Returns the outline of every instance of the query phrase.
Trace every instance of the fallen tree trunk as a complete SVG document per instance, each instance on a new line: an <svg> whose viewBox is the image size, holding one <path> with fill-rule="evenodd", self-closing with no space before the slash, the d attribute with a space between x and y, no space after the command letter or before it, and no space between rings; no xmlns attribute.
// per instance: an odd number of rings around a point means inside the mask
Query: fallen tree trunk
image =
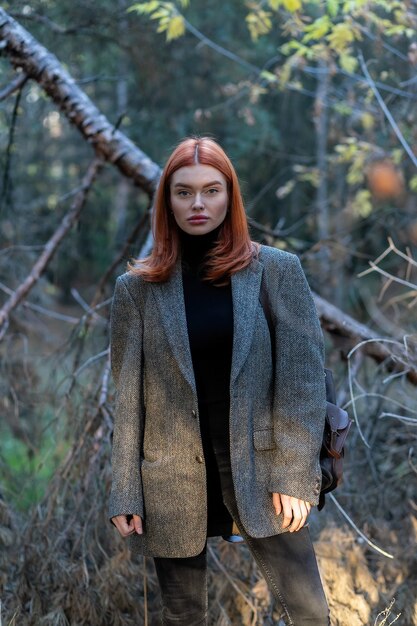
<svg viewBox="0 0 417 626"><path fill-rule="evenodd" d="M112 163L125 175L132 179L146 192L152 197L160 175L160 167L155 163L129 139L112 125L77 85L74 80L54 56L4 10L0 7L0 47L9 58L13 66L23 71L26 76L35 79L72 124L76 126L83 136L94 148L98 156Z"/></svg>
<svg viewBox="0 0 417 626"><path fill-rule="evenodd" d="M411 360L409 350L400 339L389 337L382 337L366 325L359 322L318 295L314 293L314 299L321 321L322 327L331 334L341 336L347 341L348 345L352 348L359 343L363 341L362 352L379 362L384 362L389 371L404 372L411 383L417 386L417 375L416 362Z"/></svg>

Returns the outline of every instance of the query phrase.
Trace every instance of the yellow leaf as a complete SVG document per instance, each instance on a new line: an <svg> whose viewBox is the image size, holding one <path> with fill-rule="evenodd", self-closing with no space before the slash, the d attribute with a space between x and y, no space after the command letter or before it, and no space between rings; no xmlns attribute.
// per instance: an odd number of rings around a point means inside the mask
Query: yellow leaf
<svg viewBox="0 0 417 626"><path fill-rule="evenodd" d="M269 92L267 89L258 85L252 85L250 91L249 99L252 104L256 104L259 100L260 96L265 94Z"/></svg>
<svg viewBox="0 0 417 626"><path fill-rule="evenodd" d="M248 28L250 32L252 39L256 41L259 36L266 34L271 30L272 26L272 22L270 18L271 13L263 10L259 10L255 13L250 13L245 17L247 24Z"/></svg>
<svg viewBox="0 0 417 626"><path fill-rule="evenodd" d="M172 18L169 23L167 31L167 42L180 37L184 34L185 30L184 18L180 14Z"/></svg>
<svg viewBox="0 0 417 626"><path fill-rule="evenodd" d="M346 72L350 73L354 73L357 67L358 63L357 59L354 57L346 53L341 53L339 56L339 61L340 65Z"/></svg>
<svg viewBox="0 0 417 626"><path fill-rule="evenodd" d="M394 164L398 166L401 164L404 154L404 153L402 148L398 148L391 151L391 157Z"/></svg>
<svg viewBox="0 0 417 626"><path fill-rule="evenodd" d="M326 39L328 40L330 48L341 54L345 51L349 44L354 41L354 34L352 30L347 23L339 23L334 26L332 31L327 35Z"/></svg>
<svg viewBox="0 0 417 626"><path fill-rule="evenodd" d="M292 179L288 181L283 185L276 190L275 195L276 195L278 199L282 199L289 195L293 190L295 186L296 182L294 179Z"/></svg>
<svg viewBox="0 0 417 626"><path fill-rule="evenodd" d="M160 9L158 10L152 14L151 18L152 20L164 18L168 17L168 20L170 14L168 10L166 9Z"/></svg>
<svg viewBox="0 0 417 626"><path fill-rule="evenodd" d="M272 10L277 11L279 7L282 3L282 0L268 0L268 4Z"/></svg>
<svg viewBox="0 0 417 626"><path fill-rule="evenodd" d="M346 178L347 182L351 185L355 185L363 182L364 178L364 166L365 156L362 154L357 154L349 168Z"/></svg>
<svg viewBox="0 0 417 626"><path fill-rule="evenodd" d="M294 12L298 10L302 7L302 3L301 0L282 0L282 2L284 6L288 11L293 13Z"/></svg>
<svg viewBox="0 0 417 626"><path fill-rule="evenodd" d="M135 11L139 14L148 14L154 11L159 8L159 4L160 4L158 0L151 0L150 2L136 3L131 6L127 9L127 12Z"/></svg>
<svg viewBox="0 0 417 626"><path fill-rule="evenodd" d="M416 193L417 193L417 175L416 175L412 177L409 182L409 186L410 190Z"/></svg>
<svg viewBox="0 0 417 626"><path fill-rule="evenodd" d="M292 67L291 59L288 59L283 65L280 72L279 77L279 82L280 88L282 91L287 84L289 80L291 75Z"/></svg>
<svg viewBox="0 0 417 626"><path fill-rule="evenodd" d="M362 125L365 130L370 130L374 127L375 121L374 116L370 113L366 112L361 115L361 121Z"/></svg>
<svg viewBox="0 0 417 626"><path fill-rule="evenodd" d="M365 218L369 216L372 211L373 207L371 199L371 194L369 190L359 190L355 195L351 203L351 207L354 214L359 217Z"/></svg>

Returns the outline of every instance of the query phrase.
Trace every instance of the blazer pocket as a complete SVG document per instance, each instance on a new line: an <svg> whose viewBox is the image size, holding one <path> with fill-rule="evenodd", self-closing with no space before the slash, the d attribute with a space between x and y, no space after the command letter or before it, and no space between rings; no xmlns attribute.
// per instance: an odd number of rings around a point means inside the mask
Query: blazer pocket
<svg viewBox="0 0 417 626"><path fill-rule="evenodd" d="M270 450L276 448L276 445L273 434L273 428L267 429L255 430L253 433L253 440L254 448L259 451L266 450Z"/></svg>

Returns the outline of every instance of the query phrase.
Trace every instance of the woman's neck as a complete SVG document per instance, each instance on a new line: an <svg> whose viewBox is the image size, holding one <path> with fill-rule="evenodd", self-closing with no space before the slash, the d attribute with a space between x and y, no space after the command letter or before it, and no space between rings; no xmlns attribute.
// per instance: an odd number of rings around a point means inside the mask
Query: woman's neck
<svg viewBox="0 0 417 626"><path fill-rule="evenodd" d="M216 244L221 227L220 225L208 233L200 235L195 235L187 233L180 228L179 231L182 260L189 269L196 270L203 264L207 255Z"/></svg>

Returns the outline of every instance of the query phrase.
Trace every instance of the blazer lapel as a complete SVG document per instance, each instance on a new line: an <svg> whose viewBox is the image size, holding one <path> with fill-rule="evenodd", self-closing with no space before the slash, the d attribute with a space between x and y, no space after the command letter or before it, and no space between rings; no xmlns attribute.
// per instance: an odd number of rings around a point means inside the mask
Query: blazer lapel
<svg viewBox="0 0 417 626"><path fill-rule="evenodd" d="M181 267L181 261L179 257L173 273L168 281L161 283L149 283L159 309L165 332L173 354L181 370L183 375L196 395L196 387L189 342L185 308Z"/></svg>
<svg viewBox="0 0 417 626"><path fill-rule="evenodd" d="M231 276L233 304L234 328L232 363L231 368L231 386L234 383L247 357L251 344L253 336L256 311L259 301L259 296L263 266L259 261L253 260L249 266Z"/></svg>
<svg viewBox="0 0 417 626"><path fill-rule="evenodd" d="M161 315L163 326L173 354L185 378L196 395L196 386L192 362L187 326L180 259L178 259L174 271L169 280L163 283L149 283ZM234 329L232 362L231 367L231 385L233 384L247 357L253 337L255 316L259 300L259 296L263 266L259 261L253 260L250 266L232 275L231 279L233 306Z"/></svg>

